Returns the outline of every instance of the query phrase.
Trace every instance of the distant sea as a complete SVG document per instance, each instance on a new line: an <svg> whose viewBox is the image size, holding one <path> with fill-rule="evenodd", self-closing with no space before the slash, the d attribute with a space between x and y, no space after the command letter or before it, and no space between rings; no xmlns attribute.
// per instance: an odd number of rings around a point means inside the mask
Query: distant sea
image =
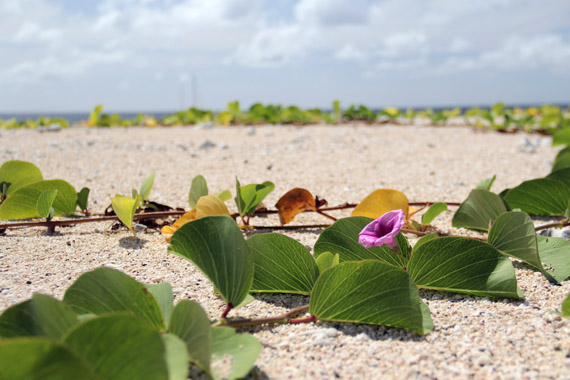
<svg viewBox="0 0 570 380"><path fill-rule="evenodd" d="M18 113L0 112L0 119L5 120L14 118L18 121L30 119L35 120L42 116L50 118L63 118L67 120L72 124L88 119L90 113L68 113L64 112L60 113L36 113L32 112L28 113ZM122 119L135 119L139 113L148 116L152 116L159 120L178 111L171 111L169 112L107 112L110 114L119 114ZM410 107L416 110L421 110L431 108L436 111L447 109L460 108L462 113L473 107L478 107L482 109L489 108L491 105L474 105L470 106L457 106L435 107ZM517 107L525 108L547 104L545 103L541 103L539 104L507 104L508 108ZM567 103L547 103L554 106L558 106L565 109L570 105ZM378 113L382 108L372 108L371 110ZM323 108L323 112L332 112L332 109ZM405 109L407 107L398 107L401 109Z"/></svg>

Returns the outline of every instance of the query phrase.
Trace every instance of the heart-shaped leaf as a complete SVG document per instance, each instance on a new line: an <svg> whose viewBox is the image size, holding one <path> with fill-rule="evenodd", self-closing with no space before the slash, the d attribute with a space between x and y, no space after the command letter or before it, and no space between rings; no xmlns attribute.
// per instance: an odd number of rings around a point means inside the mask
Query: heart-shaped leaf
<svg viewBox="0 0 570 380"><path fill-rule="evenodd" d="M78 191L77 198L77 204L80 210L84 211L87 210L88 206L88 201L90 190L89 188L85 187L83 187L79 193Z"/></svg>
<svg viewBox="0 0 570 380"><path fill-rule="evenodd" d="M155 284L143 284L153 296L157 302L161 310L166 329L170 328L169 327L169 323L172 312L173 306L173 297L172 288L169 283L159 283Z"/></svg>
<svg viewBox="0 0 570 380"><path fill-rule="evenodd" d="M480 189L488 191L490 191L491 188L493 184L496 179L496 175L493 175L493 177L488 178L480 182L476 187L476 189Z"/></svg>
<svg viewBox="0 0 570 380"><path fill-rule="evenodd" d="M503 201L499 196L486 190L478 189L473 189L466 200L462 203L454 215L452 221L452 226L458 228L466 228L475 230L486 231L489 229L490 222L494 220L501 214L507 211Z"/></svg>
<svg viewBox="0 0 570 380"><path fill-rule="evenodd" d="M230 214L225 204L219 198L214 195L207 195L201 197L198 201L196 205L196 218L202 218L206 216L219 216L223 215L230 216Z"/></svg>
<svg viewBox="0 0 570 380"><path fill-rule="evenodd" d="M65 181L64 180L44 180L28 185L21 187L7 198L0 207L0 220L15 219L24 219L38 217L37 204L39 198L41 194L47 191L53 191L57 190L57 195L54 200L52 205L55 216L64 215L70 215L75 212L77 199L77 194L73 186Z"/></svg>
<svg viewBox="0 0 570 380"><path fill-rule="evenodd" d="M404 193L397 190L389 189L377 189L371 193L356 206L350 216L360 216L375 219L389 211L401 209L405 213L406 219L408 216L408 209L409 207L408 200Z"/></svg>
<svg viewBox="0 0 570 380"><path fill-rule="evenodd" d="M316 259L316 264L319 270L319 273L323 273L326 270L339 264L340 262L340 258L339 254L333 254L330 252L322 252Z"/></svg>
<svg viewBox="0 0 570 380"><path fill-rule="evenodd" d="M310 313L321 320L375 324L384 325L402 328L422 334L426 334L433 329L433 323L428 309L419 296L419 292L405 270L376 260L366 260L353 262L344 262L323 272L318 279L311 294L310 305Z"/></svg>
<svg viewBox="0 0 570 380"><path fill-rule="evenodd" d="M302 188L294 188L283 195L278 201L275 206L278 209L281 225L284 225L292 221L297 214L307 210L315 210L316 208L315 199L311 193L307 190Z"/></svg>
<svg viewBox="0 0 570 380"><path fill-rule="evenodd" d="M184 380L188 378L189 367L188 366L188 354L185 342L175 335L166 333L160 335L165 349L165 353L164 357L168 372L168 380Z"/></svg>
<svg viewBox="0 0 570 380"><path fill-rule="evenodd" d="M254 279L250 292L272 292L283 293L310 294L315 281L319 274L318 268L313 258L307 248L292 238L279 234L256 234L247 240L248 249L252 252L254 260Z"/></svg>
<svg viewBox="0 0 570 380"><path fill-rule="evenodd" d="M570 165L569 163L569 167L558 169L550 173L546 178L547 179L556 180L563 183L570 188ZM569 153L569 161L570 159L570 151Z"/></svg>
<svg viewBox="0 0 570 380"><path fill-rule="evenodd" d="M504 199L510 209L519 209L529 214L549 216L552 215L563 215L568 206L568 202L570 198L570 188L563 183L552 179L536 179L524 182L507 192Z"/></svg>
<svg viewBox="0 0 570 380"><path fill-rule="evenodd" d="M432 238L422 243L414 252L408 264L408 271L415 284L421 288L471 294L481 296L517 298L522 297L522 293L517 286L514 269L509 258L502 255L491 245L474 239L454 237Z"/></svg>
<svg viewBox="0 0 570 380"><path fill-rule="evenodd" d="M545 273L551 276L555 281L559 283L570 278L570 242L563 238L555 237L548 237L537 235L538 249L542 265Z"/></svg>
<svg viewBox="0 0 570 380"><path fill-rule="evenodd" d="M370 259L379 260L400 267L406 266L406 262L386 246L366 248L358 243L358 236L362 229L372 221L372 219L363 217L351 217L341 219L336 222L325 230L319 237L314 247L314 256L318 258L323 252L331 252L340 256L340 262ZM406 238L399 233L397 237L399 247L404 257L407 257L410 248Z"/></svg>
<svg viewBox="0 0 570 380"><path fill-rule="evenodd" d="M35 165L29 162L14 160L4 162L0 168L0 194L7 195L12 194L20 188L33 183L43 180L42 174L39 168ZM6 188L6 192L4 192L3 188Z"/></svg>
<svg viewBox="0 0 570 380"><path fill-rule="evenodd" d="M244 377L249 373L255 362L260 352L262 347L258 340L252 335L245 333L237 334L234 329L227 327L212 327L213 337L213 365L215 378L223 378L229 380L239 379ZM231 368L229 373L220 373L215 370L216 366L216 361L229 361Z"/></svg>
<svg viewBox="0 0 570 380"><path fill-rule="evenodd" d="M187 352L191 360L203 369L208 372L210 371L210 364L212 353L212 343L213 339L209 318L197 302L182 300L177 304L172 313L170 321L170 333L174 334L185 342Z"/></svg>
<svg viewBox="0 0 570 380"><path fill-rule="evenodd" d="M50 296L39 294L34 294L32 298L19 304L13 306L5 310L0 317L0 337L4 338L32 336L42 336L55 339L59 339L78 321L77 316L73 310L66 304Z"/></svg>
<svg viewBox="0 0 570 380"><path fill-rule="evenodd" d="M225 301L235 306L241 303L248 293L253 280L253 255L248 249L240 229L232 219L226 216L209 216L185 224L172 235L169 251L193 262L210 280L218 290Z"/></svg>
<svg viewBox="0 0 570 380"><path fill-rule="evenodd" d="M139 193L142 199L142 201L148 201L151 189L152 189L154 182L156 172L154 172L146 178L142 184L139 190Z"/></svg>
<svg viewBox="0 0 570 380"><path fill-rule="evenodd" d="M122 272L109 268L103 267L83 274L68 288L64 296L64 302L69 305L79 314L94 314L98 315L113 312L129 312L145 320L159 330L165 330L165 323L160 306L147 287Z"/></svg>

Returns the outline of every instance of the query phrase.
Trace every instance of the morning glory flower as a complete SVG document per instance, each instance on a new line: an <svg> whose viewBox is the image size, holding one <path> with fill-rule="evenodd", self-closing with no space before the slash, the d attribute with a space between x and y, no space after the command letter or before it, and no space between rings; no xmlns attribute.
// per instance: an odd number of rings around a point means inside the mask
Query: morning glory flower
<svg viewBox="0 0 570 380"><path fill-rule="evenodd" d="M370 249L373 245L379 247L385 244L389 246L393 251L397 246L396 236L405 223L405 213L401 210L394 210L386 213L370 223L359 233L359 243L365 247Z"/></svg>

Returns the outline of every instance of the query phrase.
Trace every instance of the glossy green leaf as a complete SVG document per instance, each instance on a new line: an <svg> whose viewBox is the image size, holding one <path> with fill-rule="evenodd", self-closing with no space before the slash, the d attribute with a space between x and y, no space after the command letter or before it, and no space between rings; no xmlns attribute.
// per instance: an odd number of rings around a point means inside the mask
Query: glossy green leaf
<svg viewBox="0 0 570 380"><path fill-rule="evenodd" d="M433 329L433 323L428 309L419 296L419 292L405 270L377 260L365 260L342 263L323 272L317 281L311 295L310 304L310 313L321 320L384 325L406 329L424 335Z"/></svg>
<svg viewBox="0 0 570 380"><path fill-rule="evenodd" d="M252 284L254 264L252 254L248 249L240 229L230 217L224 216L209 216L186 223L173 234L169 251L193 262L210 280L219 291L225 301L237 306L247 295Z"/></svg>
<svg viewBox="0 0 570 380"><path fill-rule="evenodd" d="M33 183L43 180L42 174L39 168L35 165L29 162L16 160L5 161L0 168L0 194L8 195L12 194L20 188ZM6 184L6 193L4 194L3 189L4 188L3 184Z"/></svg>
<svg viewBox="0 0 570 380"><path fill-rule="evenodd" d="M322 252L316 259L316 264L319 270L320 274L324 272L326 270L339 264L340 262L340 255L338 254L333 254L330 252Z"/></svg>
<svg viewBox="0 0 570 380"><path fill-rule="evenodd" d="M489 232L488 242L501 252L507 255L524 261L538 269L543 269L538 254L537 241L535 229L533 222L527 214L523 212L514 211L502 214L496 219Z"/></svg>
<svg viewBox="0 0 570 380"><path fill-rule="evenodd" d="M558 155L556 157L552 165L552 172L558 171L558 170L570 168L570 151L566 147L564 150L560 151Z"/></svg>
<svg viewBox="0 0 570 380"><path fill-rule="evenodd" d="M71 379L94 380L99 379L91 369L88 363L86 363L81 359L69 348L64 345L45 338L19 338L0 341L0 379L29 380L62 380Z"/></svg>
<svg viewBox="0 0 570 380"><path fill-rule="evenodd" d="M88 200L90 192L90 189L86 187L83 187L77 195L77 205L79 209L83 211L87 210L88 206Z"/></svg>
<svg viewBox="0 0 570 380"><path fill-rule="evenodd" d="M166 351L160 334L148 323L132 315L111 314L87 320L73 329L64 339L64 343L87 362L88 362L100 379L168 379L168 368L166 364Z"/></svg>
<svg viewBox="0 0 570 380"><path fill-rule="evenodd" d="M38 217L40 216L37 210L37 203L40 195L46 191L53 190L57 190L57 195L53 201L54 215L70 215L75 212L77 199L77 194L74 188L64 180L43 180L20 188L5 200L0 207L0 220L15 219L24 219Z"/></svg>
<svg viewBox="0 0 570 380"><path fill-rule="evenodd" d="M258 340L252 335L245 333L237 334L234 329L227 327L212 327L213 337L213 362L212 364L214 377L231 380L245 377L251 370L260 352L262 347ZM216 371L217 362L223 362L227 360L232 367L228 374L227 371Z"/></svg>
<svg viewBox="0 0 570 380"><path fill-rule="evenodd" d="M160 307L165 325L166 329L168 329L173 307L173 297L172 288L169 283L159 283L155 284L143 284L154 297Z"/></svg>
<svg viewBox="0 0 570 380"><path fill-rule="evenodd" d="M189 358L204 370L209 372L212 352L212 333L208 317L200 305L195 302L186 300L182 300L177 304L172 313L170 321L170 328L169 332L177 336L185 342L187 351Z"/></svg>
<svg viewBox="0 0 570 380"><path fill-rule="evenodd" d="M568 295L562 303L561 311L563 316L570 318L570 292Z"/></svg>
<svg viewBox="0 0 570 380"><path fill-rule="evenodd" d="M141 199L140 195L137 195L136 199L129 197L122 196L117 194L114 198L111 199L113 209L115 213L121 222L134 234L135 234L133 227L133 219L137 209L139 207Z"/></svg>
<svg viewBox="0 0 570 380"><path fill-rule="evenodd" d="M165 350L165 359L168 371L168 380L184 380L188 378L189 367L188 364L188 355L185 342L175 335L171 334L160 334Z"/></svg>
<svg viewBox="0 0 570 380"><path fill-rule="evenodd" d="M362 229L374 219L363 217L350 217L337 220L334 224L323 231L314 246L314 255L317 259L322 252L331 252L340 256L340 262L370 259L379 260L400 267L406 266L406 262L389 249L386 245L379 247L372 247L368 249L358 243L358 236ZM408 240L399 233L398 240L399 246L405 258L409 248L405 246Z"/></svg>
<svg viewBox="0 0 570 380"><path fill-rule="evenodd" d="M39 294L34 294L31 299L15 305L5 310L0 317L0 338L6 338L32 336L42 336L55 339L59 339L78 321L77 316L73 310L66 304L50 296Z"/></svg>
<svg viewBox="0 0 570 380"><path fill-rule="evenodd" d="M563 215L567 207L570 196L570 188L563 183L552 179L534 179L522 183L518 186L510 190L504 197L505 203L512 209L519 209L529 214L549 216L552 215Z"/></svg>
<svg viewBox="0 0 570 380"><path fill-rule="evenodd" d="M556 180L563 183L570 188L570 167L566 167L568 168L564 168L551 172L545 179Z"/></svg>
<svg viewBox="0 0 570 380"><path fill-rule="evenodd" d="M570 128L566 128L559 130L554 133L553 136L552 146L566 145L570 145Z"/></svg>
<svg viewBox="0 0 570 380"><path fill-rule="evenodd" d="M159 330L165 330L165 324L160 306L146 286L123 273L114 269L103 267L83 274L68 288L64 296L64 302L69 305L79 314L93 314L97 315L114 312L129 312L145 320Z"/></svg>
<svg viewBox="0 0 570 380"><path fill-rule="evenodd" d="M537 235L538 249L542 265L545 273L551 276L557 282L561 282L570 278L570 242L563 238L557 237L546 237L541 235Z"/></svg>
<svg viewBox="0 0 570 380"><path fill-rule="evenodd" d="M292 293L308 295L311 291L315 281L319 274L319 270L312 256L305 246L290 237L275 233L257 234L247 240L247 245L254 257L254 279L250 292L265 292Z"/></svg>
<svg viewBox="0 0 570 380"><path fill-rule="evenodd" d="M437 202L430 206L430 207L422 216L422 224L425 225L429 225L435 218L448 209L447 204L446 204L442 202Z"/></svg>
<svg viewBox="0 0 570 380"><path fill-rule="evenodd" d="M269 193L273 191L275 185L271 182L267 181L261 184L250 184L243 186L241 186L236 176L236 196L235 201L241 216L252 215L257 207Z"/></svg>
<svg viewBox="0 0 570 380"><path fill-rule="evenodd" d="M485 191L490 191L491 188L493 184L496 179L496 175L493 175L493 177L488 178L480 182L476 187L476 189L487 190Z"/></svg>
<svg viewBox="0 0 570 380"><path fill-rule="evenodd" d="M495 219L501 214L507 211L502 199L497 195L488 191L479 189L475 189L470 192L468 197L460 206L454 215L452 221L452 226L458 228L465 228L484 231L488 230L490 221Z"/></svg>
<svg viewBox="0 0 570 380"><path fill-rule="evenodd" d="M154 172L146 178L142 184L140 188L139 193L142 199L142 201L148 201L150 193L154 183L155 176L156 172Z"/></svg>
<svg viewBox="0 0 570 380"><path fill-rule="evenodd" d="M191 209L195 209L198 201L200 197L208 195L208 189L207 184L205 179L202 175L198 175L193 178L189 194L189 204Z"/></svg>
<svg viewBox="0 0 570 380"><path fill-rule="evenodd" d="M415 284L420 288L463 293L480 296L518 298L522 297L522 293L517 286L514 269L509 258L499 253L492 245L471 238L445 237L443 238L431 239L425 242L415 250L408 264L408 271Z"/></svg>

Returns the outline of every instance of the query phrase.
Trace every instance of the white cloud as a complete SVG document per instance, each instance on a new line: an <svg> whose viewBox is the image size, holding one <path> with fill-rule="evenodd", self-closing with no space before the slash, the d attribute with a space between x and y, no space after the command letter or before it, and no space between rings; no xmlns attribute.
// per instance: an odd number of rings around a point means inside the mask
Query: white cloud
<svg viewBox="0 0 570 380"><path fill-rule="evenodd" d="M408 31L404 33L390 35L381 42L381 47L378 52L378 55L389 57L397 57L406 54L424 54L428 52L429 48L426 35L422 32L416 31Z"/></svg>
<svg viewBox="0 0 570 380"><path fill-rule="evenodd" d="M288 26L274 27L260 30L249 42L243 43L239 46L236 53L225 62L228 63L236 62L247 66L260 67L264 67L277 66L290 63L295 59L302 57L311 47L315 45L319 35L315 29L306 29L297 25L286 25Z"/></svg>
<svg viewBox="0 0 570 380"><path fill-rule="evenodd" d="M339 50L334 55L336 59L342 60L351 61L349 60L361 61L366 58L366 53L351 44L345 45Z"/></svg>
<svg viewBox="0 0 570 380"><path fill-rule="evenodd" d="M298 21L310 24L318 24L324 26L330 26L334 27L353 24L360 25L367 22L369 17L369 11L370 3L364 0L354 0L350 1L340 0L302 0L295 6L295 14Z"/></svg>

